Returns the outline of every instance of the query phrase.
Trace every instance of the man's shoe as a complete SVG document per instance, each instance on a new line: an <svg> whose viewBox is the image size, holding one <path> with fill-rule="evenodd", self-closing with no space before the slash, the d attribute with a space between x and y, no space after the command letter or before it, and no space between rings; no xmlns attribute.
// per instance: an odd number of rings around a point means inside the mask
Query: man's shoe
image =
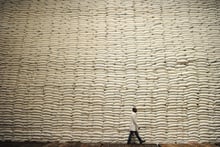
<svg viewBox="0 0 220 147"><path fill-rule="evenodd" d="M142 140L140 144L143 144L145 141L146 140Z"/></svg>

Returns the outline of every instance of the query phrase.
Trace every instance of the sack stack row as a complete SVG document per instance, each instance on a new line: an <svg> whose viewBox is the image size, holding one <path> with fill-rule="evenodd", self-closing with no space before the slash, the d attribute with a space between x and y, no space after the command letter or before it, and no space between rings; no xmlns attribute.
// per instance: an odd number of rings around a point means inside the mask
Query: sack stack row
<svg viewBox="0 0 220 147"><path fill-rule="evenodd" d="M219 93L220 79L219 42L220 36L219 31L219 8L216 1L188 1L174 0L165 2L152 0L145 1L139 0L93 0L39 1L32 0L28 1L1 1L0 41L0 140L28 141L70 141L93 142L115 142L126 143L129 131L130 115L132 107L136 106L138 110L138 123L141 128L139 132L140 136L145 139L147 143L177 143L190 141L207 142L220 142L220 97Z"/></svg>

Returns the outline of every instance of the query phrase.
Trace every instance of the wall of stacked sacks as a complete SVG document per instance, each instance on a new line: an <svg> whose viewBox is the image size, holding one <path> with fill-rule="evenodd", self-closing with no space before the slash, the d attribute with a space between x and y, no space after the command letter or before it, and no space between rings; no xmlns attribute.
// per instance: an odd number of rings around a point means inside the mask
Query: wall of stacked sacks
<svg viewBox="0 0 220 147"><path fill-rule="evenodd" d="M0 129L0 140L37 141L56 141L109 142L126 142L128 135L129 122L131 110L134 104L138 109L138 121L141 128L140 134L148 142L156 143L161 142L186 142L190 141L207 142L220 142L220 95L219 91L220 83L220 22L220 0L214 0L109 0L51 0L47 1L41 0L1 0L0 5Z"/></svg>

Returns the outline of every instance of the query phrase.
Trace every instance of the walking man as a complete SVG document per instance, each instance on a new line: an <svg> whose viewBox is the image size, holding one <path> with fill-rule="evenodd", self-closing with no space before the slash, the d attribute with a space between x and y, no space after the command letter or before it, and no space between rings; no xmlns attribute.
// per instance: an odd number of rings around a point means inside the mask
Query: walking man
<svg viewBox="0 0 220 147"><path fill-rule="evenodd" d="M131 118L130 127L130 131L128 139L127 144L130 144L131 140L131 138L133 135L137 135L136 136L138 139L140 143L141 144L145 142L145 140L142 140L139 135L138 133L138 129L141 129L138 127L136 115L137 111L137 108L133 107L135 108L132 108Z"/></svg>

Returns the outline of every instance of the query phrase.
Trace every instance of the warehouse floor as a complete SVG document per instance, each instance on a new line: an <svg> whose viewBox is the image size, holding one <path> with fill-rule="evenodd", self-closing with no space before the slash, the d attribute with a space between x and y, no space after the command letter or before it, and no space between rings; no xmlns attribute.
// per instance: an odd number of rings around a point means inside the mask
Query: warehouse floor
<svg viewBox="0 0 220 147"><path fill-rule="evenodd" d="M89 143L71 142L66 143L52 142L16 142L7 141L3 142L0 142L0 147L219 147L219 145L218 143L214 144L203 143L201 144L196 143L182 144L162 144L158 145L154 144L141 144L143 145L135 144L128 145L126 144L122 144L104 143Z"/></svg>

